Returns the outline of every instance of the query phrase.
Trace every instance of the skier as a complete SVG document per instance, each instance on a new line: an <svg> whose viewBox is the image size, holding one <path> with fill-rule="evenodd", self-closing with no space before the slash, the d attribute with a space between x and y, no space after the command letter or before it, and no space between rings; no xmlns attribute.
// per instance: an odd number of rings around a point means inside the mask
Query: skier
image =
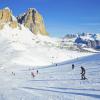
<svg viewBox="0 0 100 100"><path fill-rule="evenodd" d="M72 71L74 69L75 65L73 63L72 66Z"/></svg>
<svg viewBox="0 0 100 100"><path fill-rule="evenodd" d="M39 73L37 69L37 75Z"/></svg>
<svg viewBox="0 0 100 100"><path fill-rule="evenodd" d="M85 76L86 70L85 72L85 68L81 66L81 80L83 80L87 79Z"/></svg>
<svg viewBox="0 0 100 100"><path fill-rule="evenodd" d="M13 72L12 73L15 77L15 73Z"/></svg>
<svg viewBox="0 0 100 100"><path fill-rule="evenodd" d="M34 78L35 76L34 72L31 72L32 77Z"/></svg>

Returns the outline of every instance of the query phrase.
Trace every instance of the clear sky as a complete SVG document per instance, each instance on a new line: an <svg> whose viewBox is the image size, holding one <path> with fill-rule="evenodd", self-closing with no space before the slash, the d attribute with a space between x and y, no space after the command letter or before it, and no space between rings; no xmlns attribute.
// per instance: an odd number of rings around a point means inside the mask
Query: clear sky
<svg viewBox="0 0 100 100"><path fill-rule="evenodd" d="M33 7L37 9L43 16L47 31L49 32L51 36L55 36L59 37L59 36L61 37L68 33L86 32L96 33L100 33L100 0L0 0L0 8L6 7L7 6L12 9L13 12L16 16L26 11L28 8Z"/></svg>

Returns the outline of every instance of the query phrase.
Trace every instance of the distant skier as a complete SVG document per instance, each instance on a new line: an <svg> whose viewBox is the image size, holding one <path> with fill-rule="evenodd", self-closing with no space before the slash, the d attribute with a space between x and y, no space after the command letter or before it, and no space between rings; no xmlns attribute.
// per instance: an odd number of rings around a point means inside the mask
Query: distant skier
<svg viewBox="0 0 100 100"><path fill-rule="evenodd" d="M15 73L13 72L12 73L15 77Z"/></svg>
<svg viewBox="0 0 100 100"><path fill-rule="evenodd" d="M76 67L74 66L76 65L72 64L72 70Z"/></svg>
<svg viewBox="0 0 100 100"><path fill-rule="evenodd" d="M84 67L81 66L81 80L83 80L87 79L85 76L86 71Z"/></svg>
<svg viewBox="0 0 100 100"><path fill-rule="evenodd" d="M57 64L56 65L57 67Z"/></svg>
<svg viewBox="0 0 100 100"><path fill-rule="evenodd" d="M34 78L35 76L34 72L31 72L32 77Z"/></svg>
<svg viewBox="0 0 100 100"><path fill-rule="evenodd" d="M38 69L37 71L37 75L39 73Z"/></svg>

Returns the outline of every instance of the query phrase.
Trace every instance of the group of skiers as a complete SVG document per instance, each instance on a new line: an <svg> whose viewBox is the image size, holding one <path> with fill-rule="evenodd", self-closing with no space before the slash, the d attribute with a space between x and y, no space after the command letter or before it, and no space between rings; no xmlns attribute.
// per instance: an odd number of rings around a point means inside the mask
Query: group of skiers
<svg viewBox="0 0 100 100"><path fill-rule="evenodd" d="M37 75L38 75L39 71L37 70L32 69L34 70L31 72L31 74L33 78ZM15 72L12 72L12 75L15 76Z"/></svg>
<svg viewBox="0 0 100 100"><path fill-rule="evenodd" d="M79 67L81 68L81 74L80 72L81 76L81 80L83 80L87 79L85 76L86 71L84 67L83 66ZM72 64L72 70L74 70L75 66L76 65Z"/></svg>
<svg viewBox="0 0 100 100"><path fill-rule="evenodd" d="M81 74L80 72L81 76L81 80L83 80L87 79L85 76L86 72L85 68L83 66L79 67L81 68ZM33 78L37 75L38 75L39 71L38 73L38 70L33 70L31 73L31 74ZM75 66L76 65L72 64L72 70L74 70ZM13 72L12 74L14 74ZM57 64L56 65L57 67Z"/></svg>

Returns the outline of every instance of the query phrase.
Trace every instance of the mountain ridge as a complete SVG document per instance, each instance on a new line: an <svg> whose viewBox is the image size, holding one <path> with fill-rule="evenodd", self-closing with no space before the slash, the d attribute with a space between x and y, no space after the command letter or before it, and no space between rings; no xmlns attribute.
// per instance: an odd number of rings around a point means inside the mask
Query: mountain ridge
<svg viewBox="0 0 100 100"><path fill-rule="evenodd" d="M48 32L46 30L43 19L42 15L34 8L29 8L26 13L22 14L22 16L18 15L20 16L15 17L12 12L13 11L9 9L11 8L6 7L2 9L0 9L0 29L4 29L3 28L6 23L8 23L10 27L15 28L20 27L21 23L22 24L32 32L32 33L37 35L38 34L44 35L48 35Z"/></svg>
<svg viewBox="0 0 100 100"><path fill-rule="evenodd" d="M100 49L100 34L95 34L87 33L83 33L81 34L67 34L62 40L65 42L69 40L70 40L74 43L73 44L77 45L77 47L81 48L86 47L87 48Z"/></svg>

